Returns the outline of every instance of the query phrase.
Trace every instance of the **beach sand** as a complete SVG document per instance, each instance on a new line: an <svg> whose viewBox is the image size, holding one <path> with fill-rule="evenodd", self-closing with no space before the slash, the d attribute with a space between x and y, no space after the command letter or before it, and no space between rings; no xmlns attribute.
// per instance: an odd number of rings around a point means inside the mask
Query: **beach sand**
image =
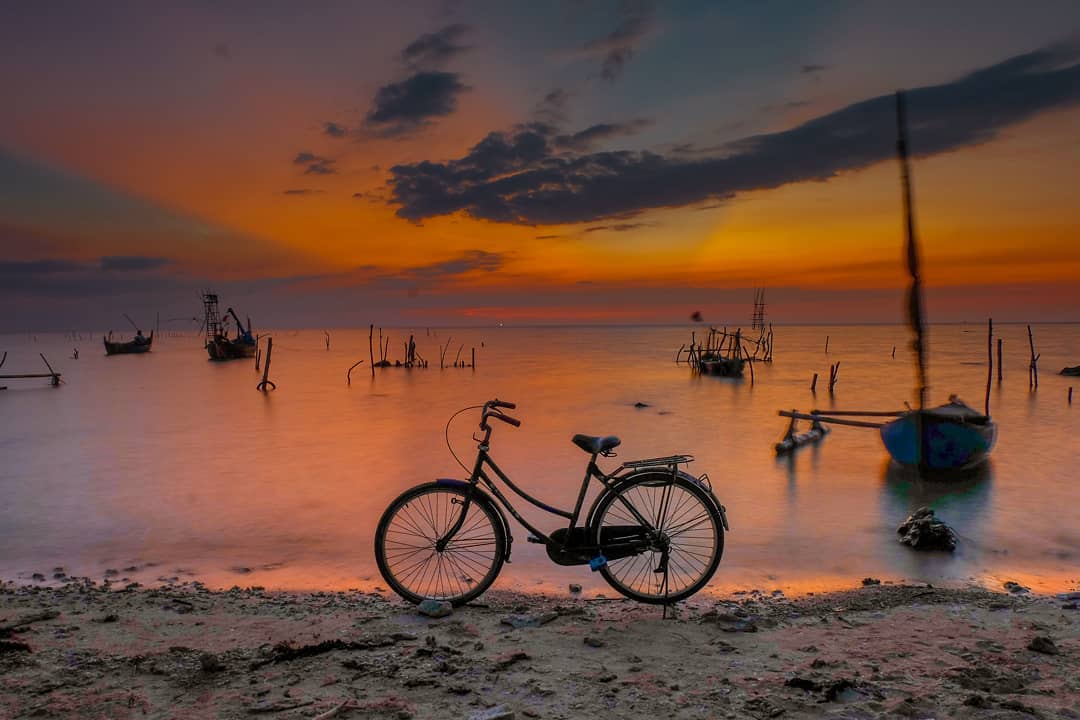
<svg viewBox="0 0 1080 720"><path fill-rule="evenodd" d="M970 588L876 585L792 599L756 591L724 599L695 598L664 619L659 608L611 598L557 597L494 592L442 619L427 618L393 597L371 592L273 593L256 588L210 591L196 583L155 588L104 586L83 579L52 586L0 585L0 718L637 718L903 717L910 718L1080 718L1080 627L1076 593L1053 597Z"/></svg>

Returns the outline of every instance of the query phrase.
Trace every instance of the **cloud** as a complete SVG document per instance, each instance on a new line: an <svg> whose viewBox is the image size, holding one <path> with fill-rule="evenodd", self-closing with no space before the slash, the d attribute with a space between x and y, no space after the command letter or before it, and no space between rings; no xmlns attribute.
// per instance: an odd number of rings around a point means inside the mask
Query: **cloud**
<svg viewBox="0 0 1080 720"><path fill-rule="evenodd" d="M633 223L617 223L609 225L603 225L586 228L583 232L590 233L602 231L619 232L624 232L629 231L643 227L650 227L650 223L637 222Z"/></svg>
<svg viewBox="0 0 1080 720"><path fill-rule="evenodd" d="M586 43L582 49L584 55L599 59L601 63L601 77L610 82L615 82L621 75L627 63L632 59L636 46L652 32L656 26L654 3L641 0L636 1L624 0L619 6L617 26L610 33Z"/></svg>
<svg viewBox="0 0 1080 720"><path fill-rule="evenodd" d="M895 99L891 93L861 101L781 132L747 137L724 146L723 154L702 157L626 151L559 153L549 127L539 122L488 135L461 158L444 162L425 161L391 167L391 196L400 217L413 221L459 212L478 219L526 225L580 223L609 218L628 218L649 209L683 207L726 198L741 192L774 188L793 183L827 180L843 172L858 170L895 156ZM1064 44L1017 56L947 83L909 90L910 146L916 155L930 156L988 142L1005 129L1044 112L1080 104L1080 46Z"/></svg>
<svg viewBox="0 0 1080 720"><path fill-rule="evenodd" d="M819 64L803 64L800 71L803 74L810 74L819 73L824 71L828 69L828 66L823 65Z"/></svg>
<svg viewBox="0 0 1080 720"><path fill-rule="evenodd" d="M85 264L73 261L50 259L40 259L25 261L0 261L0 277L7 278L36 275L49 275L59 273L69 273L87 269Z"/></svg>
<svg viewBox="0 0 1080 720"><path fill-rule="evenodd" d="M226 60L230 59L231 55L230 47L224 43L218 43L213 46L213 52L215 56L221 59Z"/></svg>
<svg viewBox="0 0 1080 720"><path fill-rule="evenodd" d="M407 134L429 124L432 119L449 115L456 110L458 97L469 89L461 80L459 74L439 71L426 71L413 74L401 82L391 83L380 88L376 93L366 120L367 126L386 138Z"/></svg>
<svg viewBox="0 0 1080 720"><path fill-rule="evenodd" d="M301 196L317 194L322 194L326 191L316 189L306 188L298 188L296 189L287 189L281 192L282 194L292 196Z"/></svg>
<svg viewBox="0 0 1080 720"><path fill-rule="evenodd" d="M300 151L294 158L292 162L297 165L307 165L304 174L312 174L323 175L336 174L337 170L333 166L335 162L333 159L315 155L308 151Z"/></svg>
<svg viewBox="0 0 1080 720"><path fill-rule="evenodd" d="M581 152L591 149L596 143L615 137L634 135L642 128L651 124L651 120L640 119L625 123L600 123L573 134L557 136L553 142L559 147Z"/></svg>
<svg viewBox="0 0 1080 720"><path fill-rule="evenodd" d="M557 88L547 93L537 105L533 114L539 120L556 125L560 125L566 121L566 111L569 98L569 93L562 89Z"/></svg>
<svg viewBox="0 0 1080 720"><path fill-rule="evenodd" d="M100 268L104 271L144 271L157 269L172 264L171 260L163 257L147 256L105 256L100 258Z"/></svg>
<svg viewBox="0 0 1080 720"><path fill-rule="evenodd" d="M348 133L347 128L337 123L329 121L323 122L323 134L333 138L344 138Z"/></svg>
<svg viewBox="0 0 1080 720"><path fill-rule="evenodd" d="M471 48L458 42L469 31L469 27L463 24L454 24L445 27L436 32L422 35L407 46L401 53L401 58L407 67L413 70L426 70L442 68L449 60L467 51Z"/></svg>

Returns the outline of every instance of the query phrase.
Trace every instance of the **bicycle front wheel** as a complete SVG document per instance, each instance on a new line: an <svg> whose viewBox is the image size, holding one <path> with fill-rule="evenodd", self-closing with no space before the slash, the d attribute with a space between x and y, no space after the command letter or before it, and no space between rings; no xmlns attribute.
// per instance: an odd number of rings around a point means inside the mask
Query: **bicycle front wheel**
<svg viewBox="0 0 1080 720"><path fill-rule="evenodd" d="M599 496L594 514L593 532L599 546L605 527L642 527L634 511L656 531L656 541L640 554L611 560L599 570L612 587L625 596L646 603L673 603L691 596L703 587L714 574L722 556L724 539L722 519L713 499L704 489L687 478L666 473L652 473L630 480Z"/></svg>
<svg viewBox="0 0 1080 720"><path fill-rule="evenodd" d="M481 595L495 580L504 562L507 541L501 518L489 499L478 490L474 490L459 531L440 548L437 544L457 522L465 505L465 489L430 482L408 490L391 503L380 520L375 537L375 554L380 573L394 591L409 602L418 603L425 599L444 600L458 607Z"/></svg>

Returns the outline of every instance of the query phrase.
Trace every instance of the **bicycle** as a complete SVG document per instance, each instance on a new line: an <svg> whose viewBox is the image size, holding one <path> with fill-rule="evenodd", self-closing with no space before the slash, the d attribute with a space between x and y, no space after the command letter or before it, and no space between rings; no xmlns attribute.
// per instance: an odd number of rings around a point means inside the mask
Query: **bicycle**
<svg viewBox="0 0 1080 720"><path fill-rule="evenodd" d="M523 491L499 468L490 455L493 418L518 428L522 422L502 412L517 405L497 399L456 412L447 425L463 411L482 407L477 456L469 480L441 479L414 487L398 496L383 513L375 534L375 554L380 574L398 595L415 604L427 599L444 600L457 607L475 599L490 587L509 558L513 539L503 507L532 534L526 540L545 545L550 559L561 566L588 565L622 595L645 603L670 604L692 596L710 580L721 559L728 524L725 509L713 494L707 474L696 478L680 468L695 459L686 454L624 462L611 473L604 473L597 464L598 456L613 457L620 438L574 435L572 442L591 456L572 512L548 505ZM488 474L489 470L528 503L570 522L548 535L525 521ZM581 524L584 500L593 478L603 486Z"/></svg>

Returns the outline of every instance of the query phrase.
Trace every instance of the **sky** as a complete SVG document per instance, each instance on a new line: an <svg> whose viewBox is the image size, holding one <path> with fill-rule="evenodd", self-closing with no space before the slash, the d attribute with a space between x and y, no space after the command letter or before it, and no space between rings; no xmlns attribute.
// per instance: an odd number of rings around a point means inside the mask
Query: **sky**
<svg viewBox="0 0 1080 720"><path fill-rule="evenodd" d="M748 324L755 288L765 287L770 319L778 323L893 322L902 320L905 275L894 92L907 90L916 218L931 321L1079 321L1080 308L1080 4L1074 2L845 2L581 0L552 1L195 2L7 3L0 10L0 266L0 332L113 327L121 313L183 319L200 313L199 290L210 287L262 327L430 326L507 324L682 323L696 310L715 324Z"/></svg>

